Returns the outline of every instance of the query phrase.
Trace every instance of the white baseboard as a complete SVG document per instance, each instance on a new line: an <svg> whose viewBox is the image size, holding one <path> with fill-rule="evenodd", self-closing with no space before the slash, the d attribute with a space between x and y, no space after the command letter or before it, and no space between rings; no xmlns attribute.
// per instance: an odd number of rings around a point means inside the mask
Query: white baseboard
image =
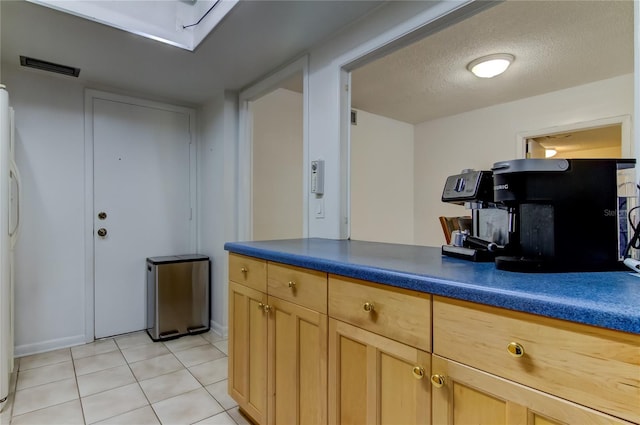
<svg viewBox="0 0 640 425"><path fill-rule="evenodd" d="M26 344L15 346L14 353L14 357L19 357L51 351L58 349L81 345L87 343L86 336L82 334L69 337L56 339L30 344ZM212 320L209 325L213 331L219 335L226 338L228 335L228 327L220 325L220 324Z"/></svg>
<svg viewBox="0 0 640 425"><path fill-rule="evenodd" d="M84 334L79 335L30 344L15 346L14 353L15 357L22 357L28 355L40 353L73 346L85 344L86 342L86 338Z"/></svg>
<svg viewBox="0 0 640 425"><path fill-rule="evenodd" d="M212 320L211 319L210 326L212 331L225 338L229 337L228 336L228 328L227 326L223 326L216 322Z"/></svg>

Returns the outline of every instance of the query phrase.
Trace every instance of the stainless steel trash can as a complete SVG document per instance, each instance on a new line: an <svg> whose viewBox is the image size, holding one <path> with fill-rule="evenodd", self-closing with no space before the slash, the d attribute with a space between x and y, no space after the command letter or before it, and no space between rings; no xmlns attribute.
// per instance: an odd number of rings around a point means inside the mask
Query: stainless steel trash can
<svg viewBox="0 0 640 425"><path fill-rule="evenodd" d="M207 256L193 254L147 258L147 332L154 341L171 339L188 334L194 334L208 331L210 319L210 274L209 269L210 262Z"/></svg>

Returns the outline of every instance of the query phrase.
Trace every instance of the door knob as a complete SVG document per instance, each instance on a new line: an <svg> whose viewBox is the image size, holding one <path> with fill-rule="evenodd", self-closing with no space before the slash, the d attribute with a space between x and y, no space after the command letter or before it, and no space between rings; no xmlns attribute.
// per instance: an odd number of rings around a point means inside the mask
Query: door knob
<svg viewBox="0 0 640 425"><path fill-rule="evenodd" d="M107 234L107 230L104 228L99 228L97 232L98 236L103 237L105 237Z"/></svg>

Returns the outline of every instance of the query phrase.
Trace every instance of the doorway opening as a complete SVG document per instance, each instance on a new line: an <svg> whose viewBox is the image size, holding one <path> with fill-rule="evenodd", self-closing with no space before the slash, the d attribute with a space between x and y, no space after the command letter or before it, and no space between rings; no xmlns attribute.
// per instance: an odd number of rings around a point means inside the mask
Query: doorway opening
<svg viewBox="0 0 640 425"><path fill-rule="evenodd" d="M301 238L303 231L302 169L303 163L303 79L302 72L298 72L283 82L274 90L249 103L252 116L252 203L252 240L263 240Z"/></svg>
<svg viewBox="0 0 640 425"><path fill-rule="evenodd" d="M592 129L550 134L527 139L526 158L563 158L567 159L580 158L622 158L621 124Z"/></svg>
<svg viewBox="0 0 640 425"><path fill-rule="evenodd" d="M308 57L304 56L281 70L241 92L240 97L239 156L238 171L240 177L238 235L241 240L287 239L307 237L308 232L308 180L307 176L308 164L307 110L308 98L307 82L308 66Z"/></svg>
<svg viewBox="0 0 640 425"><path fill-rule="evenodd" d="M568 159L591 158L633 158L633 153L630 127L631 117L627 115L623 116L570 124L566 125L520 133L518 135L519 158L561 158Z"/></svg>
<svg viewBox="0 0 640 425"><path fill-rule="evenodd" d="M633 158L630 117L634 109L634 30L633 5L628 2L609 3L541 2L490 2L491 6L454 22L394 50L384 47L381 54L369 61L374 52L347 69L351 72L351 109L358 110L358 125L351 127L350 187L351 205L349 220L352 238L379 241L391 222L414 238L406 242L401 231L395 231L385 242L438 246L444 242L438 217L466 215L462 206L441 202L443 185L447 177L466 169L489 170L496 161L525 157L527 140L548 135L560 149L570 149L559 140L570 133L614 126L620 135L615 157ZM467 65L478 57L499 52L513 54L516 60L506 73L492 79L480 80L468 71ZM376 130L363 119L367 114L379 124L413 132L413 138L395 130L393 135ZM614 156L613 147L599 145L580 149L585 156ZM366 135L361 151L357 137L368 132L383 137L389 146L378 147ZM598 72L591 65L595 56L603 66ZM543 129L519 135L519 129ZM604 32L595 35L593 22L598 22L597 29ZM412 166L413 173L400 174L397 170L405 171ZM531 44L543 34L545 42ZM406 166L393 167L396 158ZM602 24L606 21L613 23L608 29ZM396 185L386 192L390 181ZM364 190L357 185L365 181Z"/></svg>

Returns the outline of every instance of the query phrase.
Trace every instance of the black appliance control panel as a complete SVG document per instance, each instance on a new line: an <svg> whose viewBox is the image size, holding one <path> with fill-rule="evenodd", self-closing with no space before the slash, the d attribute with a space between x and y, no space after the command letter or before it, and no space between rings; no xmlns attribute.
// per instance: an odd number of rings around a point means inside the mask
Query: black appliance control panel
<svg viewBox="0 0 640 425"><path fill-rule="evenodd" d="M457 204L462 204L465 202L493 202L493 177L491 171L465 170L461 174L449 176L446 181L441 199L442 201Z"/></svg>

